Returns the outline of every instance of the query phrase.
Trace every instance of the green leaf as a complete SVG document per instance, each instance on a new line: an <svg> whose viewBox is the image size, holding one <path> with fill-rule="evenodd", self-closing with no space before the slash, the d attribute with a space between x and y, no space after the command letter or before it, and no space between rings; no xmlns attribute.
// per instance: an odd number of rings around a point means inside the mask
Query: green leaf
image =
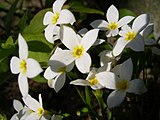
<svg viewBox="0 0 160 120"><path fill-rule="evenodd" d="M20 32L23 32L24 28L27 26L27 22L28 14L26 11L20 20L19 24Z"/></svg>
<svg viewBox="0 0 160 120"><path fill-rule="evenodd" d="M9 69L9 63L8 58L4 58L6 59L1 59L0 62L0 73L7 72Z"/></svg>
<svg viewBox="0 0 160 120"><path fill-rule="evenodd" d="M136 16L136 15L133 11L126 9L121 9L119 10L120 14L120 18L124 17L125 16Z"/></svg>
<svg viewBox="0 0 160 120"><path fill-rule="evenodd" d="M38 33L36 34L23 34L23 36L27 42L27 43L29 47L29 58L31 58L35 59L39 62L45 63L48 62L49 58L50 58L51 52L53 48L53 45L48 42L47 41L45 38L43 33Z"/></svg>
<svg viewBox="0 0 160 120"><path fill-rule="evenodd" d="M43 19L46 12L51 10L51 8L46 8L48 9L44 9L38 12L33 18L28 26L24 29L23 33L33 33L31 34L38 33L42 33L44 30L45 26L43 24Z"/></svg>
<svg viewBox="0 0 160 120"><path fill-rule="evenodd" d="M43 76L39 75L34 78L31 79L33 80L40 83L47 83L47 81Z"/></svg>
<svg viewBox="0 0 160 120"><path fill-rule="evenodd" d="M86 102L89 107L91 108L91 98L88 86L86 86L85 89Z"/></svg>
<svg viewBox="0 0 160 120"><path fill-rule="evenodd" d="M12 21L13 21L14 14L16 10L16 6L17 6L19 0L15 0L15 1L12 5L8 13L7 14L5 21L4 25L5 23L5 28L8 35L10 34Z"/></svg>
<svg viewBox="0 0 160 120"><path fill-rule="evenodd" d="M96 9L89 8L85 6L81 3L77 1L76 1L69 3L70 7L69 7L71 11L76 12L83 13L96 14L104 15L105 14L101 11Z"/></svg>

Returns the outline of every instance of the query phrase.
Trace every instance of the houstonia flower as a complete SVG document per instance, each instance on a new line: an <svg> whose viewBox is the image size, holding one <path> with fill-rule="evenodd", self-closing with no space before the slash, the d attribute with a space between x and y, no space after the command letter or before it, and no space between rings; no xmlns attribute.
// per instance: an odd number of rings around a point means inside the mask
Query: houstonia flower
<svg viewBox="0 0 160 120"><path fill-rule="evenodd" d="M27 120L25 118L31 113L29 108L23 106L21 102L19 100L15 100L13 101L13 105L14 109L18 112L16 113L12 116L10 120Z"/></svg>
<svg viewBox="0 0 160 120"><path fill-rule="evenodd" d="M145 44L146 45L156 45L157 44L156 40L150 37L151 34L153 34L154 25L153 24L149 24L141 33L141 34L143 37ZM152 53L157 54L155 55L160 55L160 49L154 46L155 47L151 47Z"/></svg>
<svg viewBox="0 0 160 120"><path fill-rule="evenodd" d="M39 103L36 99L32 98L29 94L25 97L23 97L23 100L26 106L30 109L31 113L31 114L28 115L25 120L49 120L47 119L51 117L48 113L48 111L44 110L42 100L41 94L39 94Z"/></svg>
<svg viewBox="0 0 160 120"><path fill-rule="evenodd" d="M146 87L145 86L143 81L139 79L135 79L131 80L132 73L133 71L133 66L132 61L133 60L129 59L123 63L122 64L117 66L114 70L118 72L116 72L117 76L116 79L111 79L113 78L107 79L99 79L100 84L101 84L107 88L112 89L116 89L108 96L107 103L110 108L117 106L123 101L125 97L127 92L131 93L140 94L141 94L147 91ZM103 77L108 77L104 75Z"/></svg>
<svg viewBox="0 0 160 120"><path fill-rule="evenodd" d="M55 27L56 26L62 24L70 24L68 23L73 24L75 22L75 18L73 14L68 10L66 9L62 9L63 5L66 1L67 0L56 0L53 4L53 12L50 11L46 13L44 17L43 22L44 25L48 25L45 29L45 36L48 41L52 43L54 43L54 41L58 38L52 35L56 35L60 33L56 33L59 32L59 28Z"/></svg>
<svg viewBox="0 0 160 120"><path fill-rule="evenodd" d="M28 82L27 78L33 78L39 74L43 71L38 62L35 60L31 58L28 58L28 47L26 42L23 37L22 37L20 33L18 37L19 53L19 58L15 56L12 57L10 63L10 67L11 71L13 74L17 74L19 73L18 79L18 83L20 91L22 94L22 96L26 96L28 93L29 88L28 86Z"/></svg>
<svg viewBox="0 0 160 120"><path fill-rule="evenodd" d="M107 21L103 20L97 20L93 21L90 25L94 28L99 28L101 30L108 30L108 32L106 34L107 37L116 36L119 32L118 28L119 28L124 25L129 23L130 22L135 18L131 16L126 16L122 18L119 20L119 13L117 9L114 5L111 5L108 10L106 14Z"/></svg>
<svg viewBox="0 0 160 120"><path fill-rule="evenodd" d="M106 50L103 51L99 54L100 58L100 63L102 67L104 64L110 64L111 66L110 67L115 65L116 63L120 58L121 57L117 57L113 56L113 55L112 51Z"/></svg>
<svg viewBox="0 0 160 120"><path fill-rule="evenodd" d="M93 45L97 38L99 29L94 29L87 32L82 38L78 35L77 35L73 29L67 26L62 26L61 37L62 43L70 50L65 50L54 56L53 60L56 61L58 61L65 64L66 65L68 65L75 61L75 63L79 71L83 73L86 73L90 71L91 61L90 55L87 52L88 49Z"/></svg>
<svg viewBox="0 0 160 120"><path fill-rule="evenodd" d="M139 33L146 27L149 21L148 15L147 14L143 14L139 16L134 20L134 21L132 25L132 28L127 25L125 25L123 26L121 31L119 33L120 37L121 36L117 41L115 46L113 50L113 54L114 56L118 56L123 50L126 46L130 48L135 51L144 51L144 41L142 37Z"/></svg>
<svg viewBox="0 0 160 120"><path fill-rule="evenodd" d="M101 89L105 86L102 86L99 82L99 77L102 81L102 79L108 79L109 81L108 77L104 78L105 77L101 77L105 74L107 76L111 76L109 77L114 79L114 73L113 73L106 71L107 67L106 66L104 67L100 67L99 69L93 68L89 73L86 79L87 80L82 79L78 79L71 82L70 83L70 84L84 86L89 86L93 89L95 90L97 89Z"/></svg>
<svg viewBox="0 0 160 120"><path fill-rule="evenodd" d="M49 65L50 65L46 70L44 73L44 77L48 80L48 83L49 87L54 88L55 91L57 92L64 86L66 78L66 72L70 72L73 68L74 67L74 63L72 62L71 64L67 65L64 64L60 62L56 61L53 60L55 55L58 54L60 53L58 52L63 52L63 50L59 48L57 48L55 52L51 57L49 61Z"/></svg>

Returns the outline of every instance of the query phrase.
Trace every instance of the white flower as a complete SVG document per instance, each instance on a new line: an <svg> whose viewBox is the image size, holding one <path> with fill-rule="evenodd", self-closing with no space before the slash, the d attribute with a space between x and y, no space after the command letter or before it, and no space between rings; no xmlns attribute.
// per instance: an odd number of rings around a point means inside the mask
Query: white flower
<svg viewBox="0 0 160 120"><path fill-rule="evenodd" d="M66 78L66 73L64 72L69 72L73 69L74 65L73 61L71 64L67 65L64 64L60 62L56 61L53 60L55 55L58 54L60 53L58 52L63 52L63 50L59 48L57 48L55 52L51 57L49 61L49 65L50 65L46 70L44 73L44 77L48 80L48 83L49 87L54 88L55 91L57 92L64 86Z"/></svg>
<svg viewBox="0 0 160 120"><path fill-rule="evenodd" d="M102 79L108 79L108 77L104 78L102 78L102 77L104 73L106 76L109 76L113 78L114 78L114 74L105 70L108 68L105 66L102 67L98 68L100 69L93 68L89 73L86 79L87 80L82 79L78 79L71 82L70 83L70 84L84 86L89 86L93 89L96 90L97 89L101 89L105 86L102 86L99 82L99 77L102 81ZM102 72L103 74L101 74Z"/></svg>
<svg viewBox="0 0 160 120"><path fill-rule="evenodd" d="M122 18L119 20L119 13L117 9L114 5L111 5L108 9L107 13L106 14L107 21L103 20L97 20L93 21L90 25L94 28L99 28L101 30L108 30L108 32L106 34L107 37L115 36L118 35L119 31L118 28L119 28L124 25L129 23L130 22L135 18L131 16L126 16Z"/></svg>
<svg viewBox="0 0 160 120"><path fill-rule="evenodd" d="M15 100L13 101L13 105L14 109L18 112L16 113L12 116L10 120L25 120L25 119L31 112L30 113L31 110L25 106L23 106L21 102L19 100Z"/></svg>
<svg viewBox="0 0 160 120"><path fill-rule="evenodd" d="M45 120L49 119L44 117L46 116L49 117L51 117L49 115L47 116L47 112L48 111L44 110L42 100L41 94L39 94L39 103L36 99L32 98L29 94L25 97L23 97L23 100L26 106L31 110L31 114L30 114L24 119L27 120Z"/></svg>
<svg viewBox="0 0 160 120"><path fill-rule="evenodd" d="M53 60L56 61L63 63L66 65L68 65L75 61L75 63L79 71L83 73L86 73L90 71L91 61L90 55L87 52L88 49L93 45L97 38L99 29L94 29L87 32L82 38L78 35L75 32L72 28L66 26L62 26L61 33L61 37L62 43L70 50L64 50L58 54L54 56Z"/></svg>
<svg viewBox="0 0 160 120"><path fill-rule="evenodd" d="M118 56L122 52L125 47L128 47L135 51L144 51L144 41L142 37L139 33L141 31L145 28L148 23L149 19L147 14L143 14L139 16L134 20L134 21L132 25L132 28L131 28L127 25L125 25L123 26L121 31L119 33L120 37L121 36L117 41L115 47L114 45L113 54L114 56Z"/></svg>
<svg viewBox="0 0 160 120"><path fill-rule="evenodd" d="M131 59L128 59L128 60L121 64L117 66L115 71L119 71L115 74L119 74L116 77L116 79L111 78L113 77L106 79L99 79L100 84L101 84L107 88L111 89L115 90L109 94L107 101L108 107L112 108L113 107L118 106L123 101L125 97L127 92L131 93L140 94L141 94L147 91L146 87L145 86L143 81L139 79L135 79L131 80L133 69L133 65ZM108 77L104 75L103 77Z"/></svg>
<svg viewBox="0 0 160 120"><path fill-rule="evenodd" d="M28 82L27 78L33 78L39 74L43 71L38 62L35 60L31 58L28 58L28 47L26 42L23 37L22 37L20 33L18 37L19 53L19 58L15 56L12 57L10 63L10 67L11 71L13 74L17 74L19 73L18 79L18 83L20 91L22 94L22 96L26 96L28 93L29 88L28 87Z"/></svg>
<svg viewBox="0 0 160 120"><path fill-rule="evenodd" d="M55 40L59 38L56 37L52 35L56 35L60 33L56 33L59 32L59 28L55 27L56 26L62 24L70 24L68 23L73 24L75 22L75 18L73 14L68 10L66 9L62 9L63 5L66 1L67 0L56 0L53 4L53 8L52 6L53 12L50 11L46 13L44 17L43 22L44 25L48 25L45 29L45 36L48 41L52 43L54 43Z"/></svg>

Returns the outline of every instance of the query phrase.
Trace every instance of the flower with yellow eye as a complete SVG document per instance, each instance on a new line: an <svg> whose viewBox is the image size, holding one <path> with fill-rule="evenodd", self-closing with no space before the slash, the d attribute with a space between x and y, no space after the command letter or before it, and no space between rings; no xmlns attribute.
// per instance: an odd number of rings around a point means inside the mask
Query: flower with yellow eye
<svg viewBox="0 0 160 120"><path fill-rule="evenodd" d="M62 43L70 50L63 50L63 52L59 52L59 54L55 55L53 59L54 61L58 61L65 64L66 65L68 65L75 61L75 64L78 69L81 73L86 73L90 71L91 62L91 58L87 51L95 42L97 38L99 30L98 29L94 29L89 31L82 37L81 37L75 33L75 31L71 28L67 26L63 25L61 29L61 39Z"/></svg>
<svg viewBox="0 0 160 120"><path fill-rule="evenodd" d="M112 108L113 107L118 106L123 101L125 97L127 92L130 93L141 94L147 91L147 90L143 81L139 79L135 79L131 80L133 70L133 66L132 61L130 58L123 63L119 65L118 65L114 68L113 73L114 71L116 75L115 77L117 78L113 79L111 78L113 77L106 79L99 79L100 84L102 84L105 88L114 89L114 91L109 94L107 101L108 107ZM108 77L108 76L104 74L103 77ZM101 77L102 75L104 73L100 73Z"/></svg>
<svg viewBox="0 0 160 120"><path fill-rule="evenodd" d="M93 21L90 25L94 28L99 28L101 30L108 30L106 34L107 37L115 36L118 35L119 31L118 28L122 27L123 25L127 24L133 20L135 18L131 16L126 16L122 18L119 21L119 13L117 9L114 5L111 5L108 9L107 13L106 14L107 21L103 20L97 20Z"/></svg>
<svg viewBox="0 0 160 120"><path fill-rule="evenodd" d="M128 47L135 51L144 51L144 41L142 37L139 33L146 27L149 21L148 15L147 14L143 14L139 16L133 21L132 27L128 26L129 25L125 25L121 28L123 29L119 32L119 34L121 37L117 40L115 45L113 49L113 54L114 56L118 56L122 52L125 47Z"/></svg>
<svg viewBox="0 0 160 120"><path fill-rule="evenodd" d="M45 37L49 42L54 43L55 40L57 40L57 37L54 36L55 35L57 36L59 33L59 29L57 25L64 24L73 24L75 22L75 18L73 14L67 9L62 9L63 5L66 1L67 0L56 0L53 4L53 8L52 6L53 12L49 11L44 15L43 23L44 25L48 25L45 29Z"/></svg>
<svg viewBox="0 0 160 120"><path fill-rule="evenodd" d="M29 94L27 96L22 98L26 106L30 109L31 113L24 119L27 120L47 120L52 116L50 116L48 111L44 110L42 100L41 94L39 94L39 103L36 99L32 98Z"/></svg>
<svg viewBox="0 0 160 120"><path fill-rule="evenodd" d="M84 86L90 86L92 89L97 90L95 89L100 89L104 88L104 86L100 84L99 79L100 77L101 81L103 79L109 79L107 78L111 79L110 78L114 79L114 73L106 71L106 67L100 67L99 69L93 68L89 73L86 79L87 80L79 79L75 80L71 82L70 83L70 84ZM107 76L111 76L109 77L103 77L104 74ZM102 72L103 74L101 74Z"/></svg>
<svg viewBox="0 0 160 120"><path fill-rule="evenodd" d="M26 42L20 33L18 37L19 54L19 58L15 56L12 57L10 63L10 67L11 71L13 74L17 74L19 73L18 79L18 83L20 91L22 94L22 96L26 96L28 93L29 88L28 87L28 82L27 78L33 78L35 77L43 71L38 62L35 60L31 58L28 58L28 47Z"/></svg>

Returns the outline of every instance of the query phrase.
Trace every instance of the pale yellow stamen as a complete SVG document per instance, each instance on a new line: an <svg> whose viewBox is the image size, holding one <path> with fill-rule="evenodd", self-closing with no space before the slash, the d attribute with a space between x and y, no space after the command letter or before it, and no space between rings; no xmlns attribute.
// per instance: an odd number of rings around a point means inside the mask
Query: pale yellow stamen
<svg viewBox="0 0 160 120"><path fill-rule="evenodd" d="M129 87L129 81L125 80L121 80L119 81L118 81L116 85L117 89L123 92L125 92Z"/></svg>
<svg viewBox="0 0 160 120"><path fill-rule="evenodd" d="M59 19L59 15L61 15L59 13L55 13L53 17L52 18L52 24L56 24L58 19Z"/></svg>
<svg viewBox="0 0 160 120"><path fill-rule="evenodd" d="M77 57L80 58L83 54L84 50L83 46L76 46L73 51L72 53L73 57Z"/></svg>
<svg viewBox="0 0 160 120"><path fill-rule="evenodd" d="M112 22L108 24L107 28L110 30L116 30L118 28L118 24L116 22Z"/></svg>
<svg viewBox="0 0 160 120"><path fill-rule="evenodd" d="M90 78L89 82L91 86L98 84L98 81L96 77L95 77L91 79Z"/></svg>
<svg viewBox="0 0 160 120"><path fill-rule="evenodd" d="M44 113L44 109L43 108L39 108L37 114L38 112L38 116L42 116Z"/></svg>
<svg viewBox="0 0 160 120"><path fill-rule="evenodd" d="M20 65L19 67L22 73L25 74L27 69L27 64L25 60L21 60Z"/></svg>
<svg viewBox="0 0 160 120"><path fill-rule="evenodd" d="M131 31L125 34L125 40L128 41L133 40L136 36L136 32Z"/></svg>

